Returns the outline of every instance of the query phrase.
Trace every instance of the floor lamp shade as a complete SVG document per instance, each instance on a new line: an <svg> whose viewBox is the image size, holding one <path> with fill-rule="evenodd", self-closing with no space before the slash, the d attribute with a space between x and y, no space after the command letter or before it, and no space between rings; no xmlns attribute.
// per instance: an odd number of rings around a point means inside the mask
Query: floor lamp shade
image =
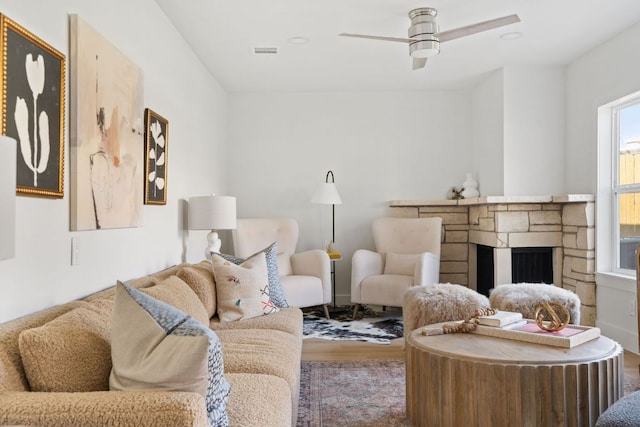
<svg viewBox="0 0 640 427"><path fill-rule="evenodd" d="M312 203L321 204L342 204L342 202L336 186L334 180L333 171L328 171L326 178L325 183L320 184L316 191L313 195L311 201ZM328 180L331 179L331 182Z"/></svg>
<svg viewBox="0 0 640 427"><path fill-rule="evenodd" d="M328 204L332 205L332 242L335 242L335 204L342 204L340 196L335 185L333 172L331 170L327 172L325 183L320 184L316 191L313 195L311 201L312 203L321 204Z"/></svg>
<svg viewBox="0 0 640 427"><path fill-rule="evenodd" d="M231 196L211 196L193 197L189 199L188 205L188 223L189 229L196 230L210 230L207 239L209 244L205 251L205 257L209 259L211 252L220 252L221 243L216 230L222 230L235 229L237 221L236 210L236 198Z"/></svg>
<svg viewBox="0 0 640 427"><path fill-rule="evenodd" d="M13 258L15 254L15 220L16 190L16 143L15 139L4 136L0 136L0 260Z"/></svg>

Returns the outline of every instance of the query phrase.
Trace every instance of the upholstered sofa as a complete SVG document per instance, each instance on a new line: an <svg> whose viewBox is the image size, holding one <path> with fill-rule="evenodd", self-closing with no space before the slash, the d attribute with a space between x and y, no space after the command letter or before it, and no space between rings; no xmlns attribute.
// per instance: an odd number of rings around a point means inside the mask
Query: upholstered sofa
<svg viewBox="0 0 640 427"><path fill-rule="evenodd" d="M115 286L79 300L66 303L0 325L0 425L59 426L208 426L205 397L195 392L134 390L130 391L109 390L109 377L112 367L110 339L115 292ZM215 284L211 261L195 264L181 264L151 275L128 281L127 285L173 306L203 322L207 322L219 339L224 360L224 377L232 388L225 405L230 426L282 426L295 425L299 390L302 337L302 312L297 308L283 308L275 313L234 321L220 321L216 307Z"/></svg>

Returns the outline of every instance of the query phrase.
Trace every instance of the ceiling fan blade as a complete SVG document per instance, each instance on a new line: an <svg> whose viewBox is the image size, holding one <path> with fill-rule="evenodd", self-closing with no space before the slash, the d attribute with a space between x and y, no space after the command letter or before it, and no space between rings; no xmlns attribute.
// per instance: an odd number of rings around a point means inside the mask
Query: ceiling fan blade
<svg viewBox="0 0 640 427"><path fill-rule="evenodd" d="M455 39L474 34L515 23L520 22L520 18L515 14L511 15L486 21L438 33L437 36L441 42L444 42Z"/></svg>
<svg viewBox="0 0 640 427"><path fill-rule="evenodd" d="M386 41L399 42L408 43L416 41L411 39L405 38L399 38L391 37L377 36L357 34L346 33L342 33L338 35L340 36L369 39Z"/></svg>
<svg viewBox="0 0 640 427"><path fill-rule="evenodd" d="M413 63L412 70L416 70L419 69L424 68L427 62L427 58L413 58Z"/></svg>

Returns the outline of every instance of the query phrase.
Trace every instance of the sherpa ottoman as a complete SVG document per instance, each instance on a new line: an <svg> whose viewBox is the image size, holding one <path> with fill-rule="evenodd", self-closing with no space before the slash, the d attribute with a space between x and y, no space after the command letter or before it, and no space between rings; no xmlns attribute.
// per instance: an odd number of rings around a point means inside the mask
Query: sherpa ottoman
<svg viewBox="0 0 640 427"><path fill-rule="evenodd" d="M516 284L508 284L500 285L491 290L489 299L492 307L499 310L508 311L521 312L524 318L533 319L536 309L541 303L553 301L564 305L569 311L571 316L570 323L578 325L580 322L580 312L581 302L578 296L574 292L548 284L538 283L520 283Z"/></svg>
<svg viewBox="0 0 640 427"><path fill-rule="evenodd" d="M406 336L415 329L429 324L461 320L471 317L478 308L488 308L490 305L487 297L473 290L461 285L448 283L438 283L440 284L424 285L410 288L404 296L403 309L403 315L404 335Z"/></svg>

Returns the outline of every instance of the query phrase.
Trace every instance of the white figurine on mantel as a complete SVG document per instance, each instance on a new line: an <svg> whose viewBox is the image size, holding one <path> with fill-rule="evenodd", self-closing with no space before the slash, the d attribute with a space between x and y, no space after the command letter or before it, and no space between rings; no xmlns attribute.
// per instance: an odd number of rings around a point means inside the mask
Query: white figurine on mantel
<svg viewBox="0 0 640 427"><path fill-rule="evenodd" d="M460 194L466 199L477 197L480 195L478 188L478 182L474 180L471 173L466 173L466 179L463 184L463 190Z"/></svg>

